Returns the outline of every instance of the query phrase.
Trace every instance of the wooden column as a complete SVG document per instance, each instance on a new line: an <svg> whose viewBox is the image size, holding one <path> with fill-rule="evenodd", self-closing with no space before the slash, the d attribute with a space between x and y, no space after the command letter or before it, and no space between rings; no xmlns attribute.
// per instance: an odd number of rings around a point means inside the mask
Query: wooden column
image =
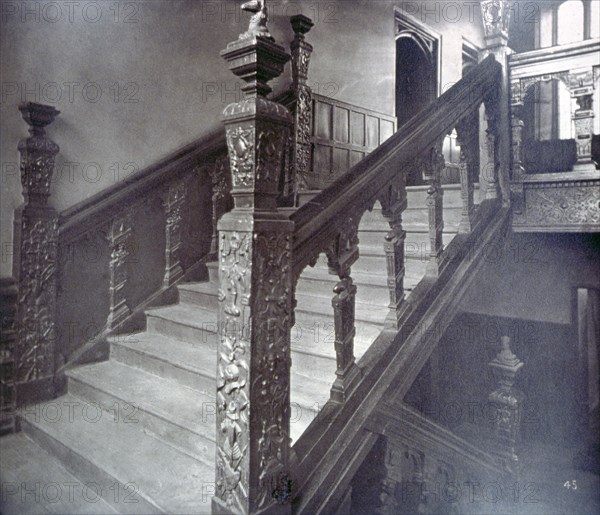
<svg viewBox="0 0 600 515"><path fill-rule="evenodd" d="M312 92L307 83L310 59L313 48L305 39L305 34L309 32L313 25L312 20L304 15L291 16L291 23L295 35L290 47L292 58L292 87L295 97L293 141L292 149L293 191L295 197L302 191L308 188L307 181L311 166L312 145L311 141L312 131ZM297 198L295 198L295 205L297 205Z"/></svg>
<svg viewBox="0 0 600 515"><path fill-rule="evenodd" d="M129 209L118 215L111 221L108 233L108 238L110 256L109 261L109 312L107 320L107 327L112 330L121 323L124 319L132 313L127 303L125 289L128 277L128 259L131 248L132 218L132 213Z"/></svg>
<svg viewBox="0 0 600 515"><path fill-rule="evenodd" d="M173 284L183 275L184 271L181 265L179 252L182 245L182 211L185 200L186 183L181 180L169 185L164 204L166 217L165 232L165 272L163 281L163 285L167 287Z"/></svg>
<svg viewBox="0 0 600 515"><path fill-rule="evenodd" d="M498 386L490 395L488 399L495 411L493 426L494 440L492 451L497 457L498 461L511 473L517 473L518 457L516 453L516 446L519 438L520 412L523 401L523 394L514 385L515 376L524 364L514 355L510 347L510 338L504 335L501 339L501 349L497 356L489 363Z"/></svg>
<svg viewBox="0 0 600 515"><path fill-rule="evenodd" d="M13 274L17 281L19 293L17 315L17 340L14 354L17 396L17 403L29 402L42 398L52 397L55 368L57 273L58 213L48 204L55 157L59 150L58 146L46 136L45 127L53 122L59 111L50 106L29 102L18 107L29 128L30 136L19 143L21 178L25 202L15 212L14 238L16 249Z"/></svg>
<svg viewBox="0 0 600 515"><path fill-rule="evenodd" d="M443 230L444 226L443 219L443 190L441 184L441 176L445 166L445 162L442 150L442 140L428 151L426 155L422 157L420 167L422 171L424 179L429 183L429 187L427 191L427 199L430 249L426 272L427 275L437 277L441 271L443 263Z"/></svg>
<svg viewBox="0 0 600 515"><path fill-rule="evenodd" d="M290 444L289 422L290 410L290 343L292 296L292 245L293 223L277 209L278 185L291 132L292 117L286 108L265 98L271 89L266 82L281 74L289 56L273 39L266 25L267 13L263 2L248 7L254 14L248 31L227 46L221 55L229 62L231 71L245 81L242 100L226 107L223 114L232 178L233 209L219 220L219 331L217 380L216 493L213 499L213 513L290 513L292 493L289 466Z"/></svg>
<svg viewBox="0 0 600 515"><path fill-rule="evenodd" d="M402 214L407 206L407 199L405 179L404 174L399 174L396 183L390 186L380 199L382 213L390 226L390 231L385 235L384 248L386 257L387 275L387 282L390 296L389 313L386 319L385 327L394 330L400 329L401 317L405 309L404 299L405 255L404 246L406 234L402 226Z"/></svg>
<svg viewBox="0 0 600 515"><path fill-rule="evenodd" d="M355 322L355 303L356 287L353 283L350 273L352 264L358 260L358 219L349 219L345 225L346 229L337 236L333 244L326 253L330 273L337 274L340 280L334 288L335 295L332 300L334 315L335 345L336 357L336 377L331 390L331 399L336 402L341 403L345 402L360 378L360 372L355 362L354 352Z"/></svg>

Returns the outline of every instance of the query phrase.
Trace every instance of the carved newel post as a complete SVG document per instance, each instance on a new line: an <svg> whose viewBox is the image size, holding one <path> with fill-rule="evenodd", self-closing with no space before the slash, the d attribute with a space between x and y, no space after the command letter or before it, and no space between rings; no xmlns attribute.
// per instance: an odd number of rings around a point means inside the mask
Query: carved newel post
<svg viewBox="0 0 600 515"><path fill-rule="evenodd" d="M517 473L518 457L516 453L516 446L519 438L520 412L524 396L521 391L513 387L516 374L522 368L523 364L513 353L510 347L510 338L504 335L501 339L501 349L497 356L489 363L499 387L489 395L488 399L495 411L494 415L494 446L493 451L500 463L512 473Z"/></svg>
<svg viewBox="0 0 600 515"><path fill-rule="evenodd" d="M294 192L296 197L299 191L307 190L307 180L311 165L312 104L312 92L307 83L310 58L313 48L305 39L305 34L309 32L313 25L312 20L304 15L296 15L290 19L295 36L290 46L292 55L292 86L296 100L294 114L294 124L292 156Z"/></svg>
<svg viewBox="0 0 600 515"><path fill-rule="evenodd" d="M58 216L56 211L47 204L55 159L60 147L47 137L44 128L52 122L60 112L50 106L29 102L18 107L29 128L30 136L19 142L21 178L25 202L15 211L14 234L16 245L16 253L13 272L18 284L17 332L18 336L15 348L15 362L17 403L21 399L32 400L36 398L52 396L55 364L57 272Z"/></svg>
<svg viewBox="0 0 600 515"><path fill-rule="evenodd" d="M499 185L503 203L507 206L510 202L510 179L509 175L511 160L510 142L511 124L508 106L509 84L509 76L508 59L512 51L508 45L509 36L508 32L511 13L511 0L480 0L486 47L483 51L483 58L491 53L502 66L502 76L499 91L491 96L486 103L486 107L488 119L487 142L489 161L481 178L482 186L486 199L496 198L498 194L497 190Z"/></svg>
<svg viewBox="0 0 600 515"><path fill-rule="evenodd" d="M226 107L223 115L232 176L233 209L219 220L219 340L218 344L216 492L213 498L213 511L219 513L289 513L292 487L288 467L290 447L289 425L290 365L290 340L292 300L292 244L293 224L277 209L278 183L287 150L292 121L289 111L281 105L266 99L271 89L266 82L281 74L289 56L272 38L266 25L267 13L263 1L244 4L244 9L254 11L249 30L220 54L230 63L231 72L245 80L243 100Z"/></svg>
<svg viewBox="0 0 600 515"><path fill-rule="evenodd" d="M576 101L578 108L572 115L572 118L575 130L575 139L577 147L577 161L574 168L576 170L595 170L595 164L592 159L592 140L595 114L593 108L594 80L594 73L592 69L571 73L568 77L571 95Z"/></svg>

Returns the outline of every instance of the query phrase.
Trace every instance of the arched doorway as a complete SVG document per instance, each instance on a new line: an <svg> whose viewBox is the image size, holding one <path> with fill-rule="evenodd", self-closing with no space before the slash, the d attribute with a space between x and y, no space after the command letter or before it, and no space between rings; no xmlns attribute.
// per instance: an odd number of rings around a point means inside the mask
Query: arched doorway
<svg viewBox="0 0 600 515"><path fill-rule="evenodd" d="M439 36L428 27L400 10L396 10L395 30L396 46L396 102L395 109L397 120L397 126L400 127L432 102L438 95L438 60ZM424 183L420 173L410 171L407 178L407 185L420 185Z"/></svg>
<svg viewBox="0 0 600 515"><path fill-rule="evenodd" d="M399 36L396 41L396 114L398 121L398 128L402 125L435 99L437 91L435 63L432 63L432 57L417 37L410 33Z"/></svg>

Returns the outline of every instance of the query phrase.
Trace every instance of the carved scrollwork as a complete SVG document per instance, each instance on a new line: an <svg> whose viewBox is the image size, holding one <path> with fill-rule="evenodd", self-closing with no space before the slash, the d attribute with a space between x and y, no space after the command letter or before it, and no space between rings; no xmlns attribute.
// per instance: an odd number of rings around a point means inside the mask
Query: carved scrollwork
<svg viewBox="0 0 600 515"><path fill-rule="evenodd" d="M109 247L110 256L109 261L109 272L110 276L109 283L109 312L107 323L109 327L114 328L129 315L131 311L127 304L125 290L128 277L128 261L132 248L132 230L133 212L131 209L127 209L112 220L107 236Z"/></svg>
<svg viewBox="0 0 600 515"><path fill-rule="evenodd" d="M56 275L58 228L58 217L51 212L49 218L40 218L24 213L21 222L21 256L19 286L19 349L16 355L16 378L20 383L54 375L54 354L56 294Z"/></svg>
<svg viewBox="0 0 600 515"><path fill-rule="evenodd" d="M484 25L485 35L489 37L500 35L507 35L510 18L511 9L508 0L481 0L481 5L482 17Z"/></svg>
<svg viewBox="0 0 600 515"><path fill-rule="evenodd" d="M169 186L164 204L166 217L165 235L166 239L165 246L165 267L164 284L168 286L174 283L177 279L183 275L183 270L181 266L179 253L182 243L182 228L183 210L186 194L186 185L185 181L181 180Z"/></svg>

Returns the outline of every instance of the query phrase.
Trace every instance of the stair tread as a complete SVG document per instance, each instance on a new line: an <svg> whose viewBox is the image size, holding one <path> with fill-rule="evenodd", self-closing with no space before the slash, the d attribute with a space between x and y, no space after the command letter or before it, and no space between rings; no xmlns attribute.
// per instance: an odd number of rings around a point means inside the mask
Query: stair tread
<svg viewBox="0 0 600 515"><path fill-rule="evenodd" d="M197 434L202 435L214 441L214 419L206 420L204 409L208 403L214 405L215 398L172 381L126 365L112 360L80 367L67 371L67 376L78 380L114 397L176 424ZM135 411L127 412L130 416L130 420L135 420ZM216 354L213 359L216 363Z"/></svg>
<svg viewBox="0 0 600 515"><path fill-rule="evenodd" d="M210 281L203 281L205 282L200 282L182 283L178 285L178 289L211 295L217 295L218 289L218 285Z"/></svg>
<svg viewBox="0 0 600 515"><path fill-rule="evenodd" d="M68 471L57 458L53 456L21 432L0 438L0 454L2 458L2 467L0 471L0 482L2 486L2 498L0 502L0 510L4 515L19 514L56 513L101 514L116 513L104 499L99 498L90 503L90 497L95 498L94 493L87 494L88 498L84 497L84 484ZM17 491L13 495L8 487L12 483ZM24 492L34 492L40 490L42 495L24 494Z"/></svg>
<svg viewBox="0 0 600 515"><path fill-rule="evenodd" d="M137 352L148 355L183 369L206 376L213 376L216 365L215 359L216 353L207 352L205 347L196 345L164 335L147 332L130 334L124 339L121 335L113 336L108 339L111 344L126 347Z"/></svg>
<svg viewBox="0 0 600 515"><path fill-rule="evenodd" d="M331 302L332 296L322 296L300 293L296 293L296 299L298 303L296 309L296 313L302 312L306 313L323 314L333 317L333 308ZM386 296L383 300L384 304L378 304L362 302L358 302L358 293L355 305L355 318L357 320L379 324L383 324L388 312L387 305L389 301Z"/></svg>
<svg viewBox="0 0 600 515"><path fill-rule="evenodd" d="M214 481L214 468L207 465L180 452L139 430L135 424L115 423L111 416L102 416L95 423L91 423L83 418L83 411L74 409L72 417L60 417L57 421L49 422L26 411L23 416L30 424L80 456L84 457L96 466L123 484L135 484L139 494L150 498L155 505L163 511L171 513L187 513L210 512L210 495L206 495L204 488ZM78 398L68 394L59 399L38 405L44 414L44 406L59 401L77 403Z"/></svg>
<svg viewBox="0 0 600 515"><path fill-rule="evenodd" d="M146 311L147 316L152 316L176 322L181 324L215 333L217 332L217 313L213 310L190 304L182 303L178 304L150 309Z"/></svg>

